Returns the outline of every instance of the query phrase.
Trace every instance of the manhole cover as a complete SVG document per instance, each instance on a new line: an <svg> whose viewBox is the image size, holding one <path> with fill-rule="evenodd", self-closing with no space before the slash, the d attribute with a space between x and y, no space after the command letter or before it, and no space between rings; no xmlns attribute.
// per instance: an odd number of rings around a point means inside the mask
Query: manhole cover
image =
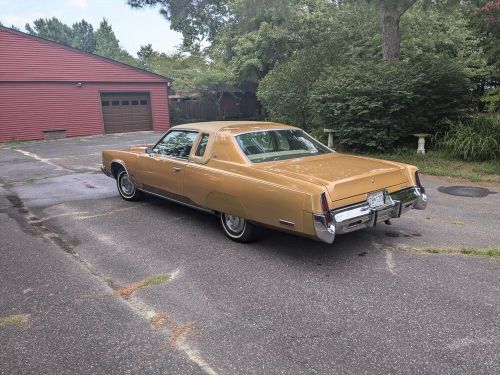
<svg viewBox="0 0 500 375"><path fill-rule="evenodd" d="M491 194L495 194L497 193L489 190L490 189L480 187L462 186L448 186L446 187L442 186L438 188L439 192L447 194L456 196L469 197L485 197Z"/></svg>

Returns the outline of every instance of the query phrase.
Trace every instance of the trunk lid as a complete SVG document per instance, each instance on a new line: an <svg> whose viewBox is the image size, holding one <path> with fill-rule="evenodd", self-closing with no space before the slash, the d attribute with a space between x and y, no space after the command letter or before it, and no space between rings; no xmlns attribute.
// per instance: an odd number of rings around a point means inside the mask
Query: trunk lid
<svg viewBox="0 0 500 375"><path fill-rule="evenodd" d="M405 168L393 162L335 153L318 156L306 157L267 163L256 166L270 172L321 185L326 187L333 202L400 184L404 184L408 182Z"/></svg>

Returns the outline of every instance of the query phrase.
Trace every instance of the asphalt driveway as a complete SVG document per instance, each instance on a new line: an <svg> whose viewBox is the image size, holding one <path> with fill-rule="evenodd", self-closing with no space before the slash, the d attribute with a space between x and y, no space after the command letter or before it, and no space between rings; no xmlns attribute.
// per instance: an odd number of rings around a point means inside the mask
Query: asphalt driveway
<svg viewBox="0 0 500 375"><path fill-rule="evenodd" d="M101 150L154 142L159 134L139 133L0 145L0 317L23 316L17 324L0 324L0 373L123 373L214 374L461 373L500 373L500 260L454 254L423 254L418 249L440 247L483 247L500 245L500 185L485 186L493 193L479 199L454 196L437 191L439 187L455 185L478 185L423 176L431 203L426 211L413 211L392 224L337 237L333 246L262 228L258 240L248 245L234 243L225 238L213 216L151 197L136 204L119 199L114 181L99 172Z"/></svg>

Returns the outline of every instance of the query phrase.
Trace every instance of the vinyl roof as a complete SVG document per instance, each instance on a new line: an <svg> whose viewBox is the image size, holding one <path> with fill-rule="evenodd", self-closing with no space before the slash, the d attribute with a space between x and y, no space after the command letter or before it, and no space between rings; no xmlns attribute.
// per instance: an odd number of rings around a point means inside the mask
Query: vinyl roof
<svg viewBox="0 0 500 375"><path fill-rule="evenodd" d="M272 129L279 129L296 128L292 126L273 122L251 121L213 121L209 122L201 122L178 125L172 128L172 129L204 131L211 133L221 131L226 131L233 134Z"/></svg>

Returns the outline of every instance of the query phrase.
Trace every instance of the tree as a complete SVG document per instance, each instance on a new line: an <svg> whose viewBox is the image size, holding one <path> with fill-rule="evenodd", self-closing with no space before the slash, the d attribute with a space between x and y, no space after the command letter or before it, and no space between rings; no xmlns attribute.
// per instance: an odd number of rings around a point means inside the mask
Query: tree
<svg viewBox="0 0 500 375"><path fill-rule="evenodd" d="M239 87L258 87L257 94L272 119L292 123L310 129L333 124L342 129L346 146L381 148L403 138L415 129L434 132L445 117L452 118L473 108L469 94L474 93L477 99L485 88L495 88L498 75L498 39L492 29L498 23L497 0L485 4L485 0L423 0L416 4L416 0L208 0L129 0L129 5L141 7L159 5L161 11L171 22L173 29L183 32L185 47L199 47L199 40L205 38L211 43L205 50L210 58L198 68L174 70L172 74L180 74L194 82L198 76L225 77ZM487 105L492 108L499 95L496 90L487 98ZM469 21L469 15L483 23L475 29ZM481 4L478 11L470 12L474 4ZM219 66L224 67L224 75L220 73Z"/></svg>
<svg viewBox="0 0 500 375"><path fill-rule="evenodd" d="M229 0L128 0L128 4L133 8L154 7L158 7L161 14L170 21L172 29L182 33L185 47L191 47L206 38L210 42L214 42L219 27L225 23L229 14Z"/></svg>
<svg viewBox="0 0 500 375"><path fill-rule="evenodd" d="M72 47L77 48L92 53L95 51L95 45L96 43L94 35L93 26L82 19L80 22L75 23L70 27L59 20L55 17L48 19L41 18L34 21L34 27L27 23L25 27L28 33Z"/></svg>
<svg viewBox="0 0 500 375"><path fill-rule="evenodd" d="M493 1L488 1L472 13L472 22L479 34L481 38L480 44L483 49L489 71L487 78L483 81L481 93L487 94L483 99L488 109L492 111L500 111L500 0Z"/></svg>
<svg viewBox="0 0 500 375"><path fill-rule="evenodd" d="M343 2L322 0L317 1L313 0L222 0L128 0L128 4L133 7L160 6L160 13L170 20L172 29L183 33L185 46L193 45L197 41L205 37L211 42L215 42L219 31L229 25L239 24L242 31L246 32L259 30L263 23L274 24L277 18L285 22L289 12L300 10L307 10L308 7L327 4L332 7L342 6ZM401 17L417 0L367 0L377 4L380 14L380 21L382 33L382 54L384 60L400 60L400 38L399 25Z"/></svg>
<svg viewBox="0 0 500 375"><path fill-rule="evenodd" d="M20 30L19 28L12 24L9 28L17 31L21 31ZM1 23L0 21L0 26L6 27Z"/></svg>
<svg viewBox="0 0 500 375"><path fill-rule="evenodd" d="M111 26L105 18L100 22L99 28L95 31L96 48L95 53L99 55L111 58L117 59L121 56L122 50Z"/></svg>
<svg viewBox="0 0 500 375"><path fill-rule="evenodd" d="M52 19L45 18L41 18L33 21L34 28L29 24L25 24L25 28L28 33L32 35L38 36L42 38L50 40L69 46L73 46L73 30L67 25L63 23L55 17L50 18Z"/></svg>
<svg viewBox="0 0 500 375"><path fill-rule="evenodd" d="M380 34L378 24L377 12L375 8L353 4L347 4L340 7L333 7L323 2L323 5L311 8L307 11L297 12L294 17L289 19L287 27L290 31L294 29L294 36L301 44L293 44L296 50L284 61L279 61L276 65L260 82L257 94L259 99L265 106L272 118L276 120L297 125L310 130L314 127L314 117L310 107L309 99L310 91L325 69L330 67L349 66L360 61L370 62L380 60Z"/></svg>
<svg viewBox="0 0 500 375"><path fill-rule="evenodd" d="M237 90L233 84L231 72L223 65L213 64L208 69L202 72L195 77L193 84L196 87L207 97L214 100L217 105L218 117L224 119L226 115L223 111L222 104L223 95L227 92L232 93Z"/></svg>
<svg viewBox="0 0 500 375"><path fill-rule="evenodd" d="M382 41L382 51L384 60L400 60L401 55L400 52L400 21L401 17L417 0L380 0L379 4L381 21Z"/></svg>
<svg viewBox="0 0 500 375"><path fill-rule="evenodd" d="M77 48L90 53L94 53L96 48L96 40L94 34L93 26L83 19L79 22L72 24L73 36L73 41L72 43L73 47Z"/></svg>
<svg viewBox="0 0 500 375"><path fill-rule="evenodd" d="M96 44L95 53L99 55L132 65L136 66L137 62L129 53L120 46L119 41L114 33L111 26L105 18L101 22L99 28L96 30L95 35Z"/></svg>
<svg viewBox="0 0 500 375"><path fill-rule="evenodd" d="M155 71L158 69L155 65L159 56L159 53L154 50L151 44L139 47L141 48L137 53L139 66L143 69L151 71Z"/></svg>

